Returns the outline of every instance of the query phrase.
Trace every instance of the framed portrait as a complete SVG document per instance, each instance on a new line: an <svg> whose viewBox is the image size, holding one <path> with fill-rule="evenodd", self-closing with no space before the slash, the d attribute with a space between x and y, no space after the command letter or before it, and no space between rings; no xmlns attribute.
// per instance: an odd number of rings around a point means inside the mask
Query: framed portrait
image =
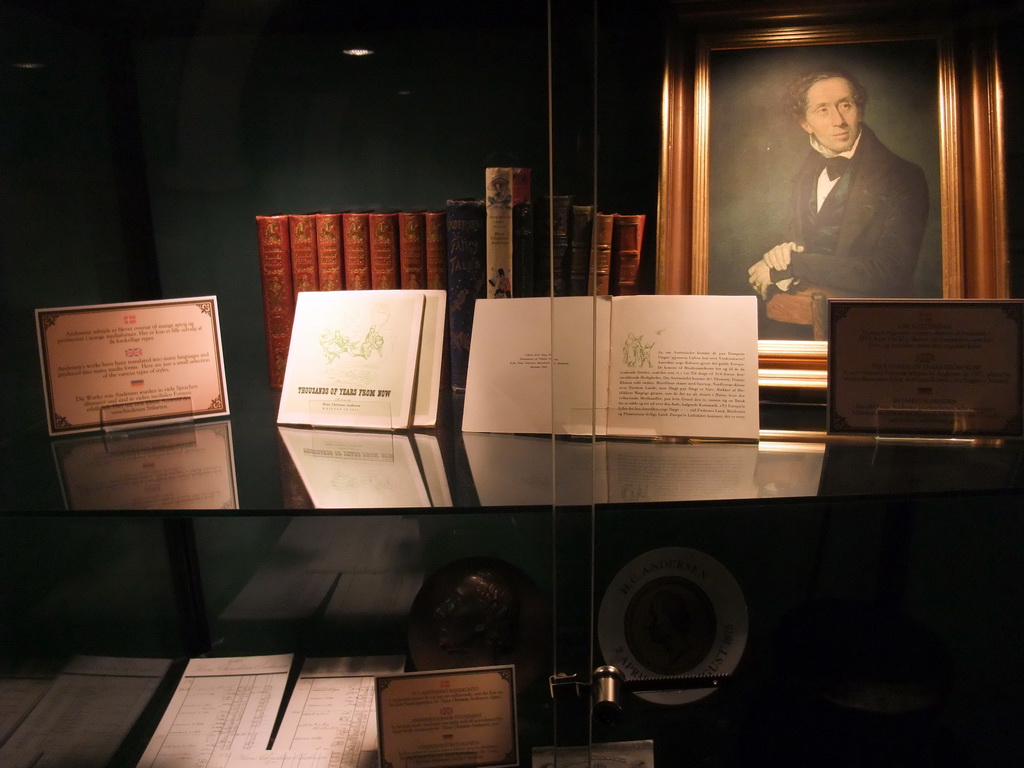
<svg viewBox="0 0 1024 768"><path fill-rule="evenodd" d="M666 73L658 238L658 293L758 294L761 385L825 387L825 304L828 298L1005 298L1008 289L998 72L991 44L964 45L943 31L851 24L679 33L671 37ZM852 157L836 180L819 187L825 158L841 154ZM820 122L810 109L826 106Z"/></svg>

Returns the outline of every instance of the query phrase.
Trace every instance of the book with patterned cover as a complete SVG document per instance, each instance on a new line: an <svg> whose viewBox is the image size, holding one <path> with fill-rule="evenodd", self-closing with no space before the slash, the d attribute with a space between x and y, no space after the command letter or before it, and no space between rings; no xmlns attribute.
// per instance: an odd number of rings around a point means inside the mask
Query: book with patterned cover
<svg viewBox="0 0 1024 768"><path fill-rule="evenodd" d="M324 291L334 291L344 289L342 262L341 213L317 213L315 218L316 222L316 238L319 290Z"/></svg>
<svg viewBox="0 0 1024 768"><path fill-rule="evenodd" d="M350 290L367 290L371 288L369 245L369 212L344 212L342 216L342 241L345 289Z"/></svg>
<svg viewBox="0 0 1024 768"><path fill-rule="evenodd" d="M450 348L451 388L455 391L464 391L468 372L469 354L475 307L478 299L486 298L486 209L483 199L452 199L447 201L448 291L448 311Z"/></svg>
<svg viewBox="0 0 1024 768"><path fill-rule="evenodd" d="M425 213L421 211L403 211L398 213L399 238L400 288L405 289L423 289L427 287L426 268L426 222Z"/></svg>
<svg viewBox="0 0 1024 768"><path fill-rule="evenodd" d="M315 214L290 214L289 219L289 231L292 271L293 289L296 296L303 291L318 291L319 284L316 245Z"/></svg>
<svg viewBox="0 0 1024 768"><path fill-rule="evenodd" d="M272 388L281 388L287 361L295 304L293 288L289 241L289 224L288 215L274 215L256 216L258 249L260 265L266 342L268 358L269 381Z"/></svg>
<svg viewBox="0 0 1024 768"><path fill-rule="evenodd" d="M398 213L390 210L390 212L370 212L369 217L369 245L371 288L376 290L400 289Z"/></svg>

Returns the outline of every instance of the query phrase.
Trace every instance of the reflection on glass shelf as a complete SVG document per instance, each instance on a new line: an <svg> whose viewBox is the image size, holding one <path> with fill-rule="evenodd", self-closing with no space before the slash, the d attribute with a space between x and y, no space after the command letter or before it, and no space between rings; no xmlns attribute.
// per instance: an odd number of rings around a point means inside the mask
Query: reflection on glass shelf
<svg viewBox="0 0 1024 768"><path fill-rule="evenodd" d="M944 440L880 439L867 442L829 444L826 451L820 491L822 495L934 492L1015 488L1022 485L1022 463L1024 459L1024 443L1017 441L997 441L990 444L972 440Z"/></svg>
<svg viewBox="0 0 1024 768"><path fill-rule="evenodd" d="M405 616L422 582L422 574L409 566L421 561L420 529L415 519L393 516L358 516L354 517L297 517L290 520L287 527L242 588L220 614L222 620L263 620L304 619L319 616L329 620L383 618Z"/></svg>
<svg viewBox="0 0 1024 768"><path fill-rule="evenodd" d="M19 705L25 712L23 719L5 741L0 727L0 766L31 766L38 768L74 765L81 768L106 766L151 698L170 667L170 660L155 659L76 656L51 680L33 680L34 685L25 689ZM12 701L0 700L7 707Z"/></svg>
<svg viewBox="0 0 1024 768"><path fill-rule="evenodd" d="M816 495L819 483L825 446L817 443L665 443L614 441L592 443L515 435L466 433L463 437L472 475L482 505L612 504Z"/></svg>
<svg viewBox="0 0 1024 768"><path fill-rule="evenodd" d="M231 426L229 420L127 430L58 441L52 445L67 509L74 510L137 509L238 509L238 500Z"/></svg>
<svg viewBox="0 0 1024 768"><path fill-rule="evenodd" d="M355 432L349 431L279 427L278 432L291 460L291 466L298 475L314 506L318 508L393 508L451 506L451 499L436 437L416 433L415 440L407 434Z"/></svg>

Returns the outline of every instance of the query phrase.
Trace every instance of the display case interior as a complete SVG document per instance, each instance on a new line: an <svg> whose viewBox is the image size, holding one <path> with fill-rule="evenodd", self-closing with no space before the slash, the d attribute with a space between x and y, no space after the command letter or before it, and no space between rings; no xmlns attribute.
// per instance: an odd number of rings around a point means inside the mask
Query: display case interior
<svg viewBox="0 0 1024 768"><path fill-rule="evenodd" d="M1023 753L1021 635L1022 441L1009 439L917 440L827 436L823 388L762 386L757 405L759 440L629 439L463 431L466 394L441 386L436 425L372 433L278 425L280 391L270 386L256 216L324 211L435 211L455 199L484 197L486 167L531 168L534 197L568 196L595 211L646 216L637 290L654 294L659 284L659 226L669 201L662 186L667 34L744 26L758 5L757 25L843 23L861 12L907 24L909 2L844 3L828 10L805 3L539 0L524 2L94 2L7 0L0 5L0 91L4 95L0 198L0 305L4 363L0 368L0 691L29 690L15 718L0 712L0 751L43 767L47 755L13 738L23 715L95 660L157 660L110 746L94 765L137 766L191 660L292 655L292 682L308 658L392 659L406 672L512 663L517 674L518 765L531 765L533 749L638 741L661 764L733 765L782 759L788 764L1010 764ZM33 310L211 295L219 300L230 415L155 427L49 437ZM1008 2L979 5L1002 72L1009 295L1024 295L1020 249L1020 12ZM617 718L594 717L591 682L596 668L611 663L629 672ZM481 585L503 595L497 628L481 619L463 636L465 601ZM965 4L950 1L935 11L955 20ZM350 461L321 462L326 451L347 451ZM48 749L76 747L71 736L51 739Z"/></svg>

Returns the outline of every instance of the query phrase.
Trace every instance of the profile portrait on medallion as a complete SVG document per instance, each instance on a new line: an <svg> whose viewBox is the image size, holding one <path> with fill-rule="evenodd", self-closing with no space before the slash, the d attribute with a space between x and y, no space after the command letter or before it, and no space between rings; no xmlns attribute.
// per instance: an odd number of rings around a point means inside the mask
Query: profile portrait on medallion
<svg viewBox="0 0 1024 768"><path fill-rule="evenodd" d="M550 645L551 619L548 607L539 589L525 572L508 562L497 558L475 557L454 561L442 567L427 578L414 600L411 610L408 634L410 653L415 668L420 671L512 664L516 666L516 686L521 689L535 679L545 663Z"/></svg>
<svg viewBox="0 0 1024 768"><path fill-rule="evenodd" d="M943 296L941 174L942 139L938 98L938 55L934 42L900 41L714 51L710 66L708 272L708 293L742 294L752 291L759 297L761 339L814 339L809 317L812 296L866 298L922 298Z"/></svg>
<svg viewBox="0 0 1024 768"><path fill-rule="evenodd" d="M627 680L640 678L713 676L725 678L734 673L744 653L748 629L747 608L740 586L724 566L706 553L683 547L664 547L641 554L623 566L607 586L598 614L598 639L604 663L617 667ZM642 698L659 704L681 704L698 700L717 689L710 685L706 688L636 693Z"/></svg>

